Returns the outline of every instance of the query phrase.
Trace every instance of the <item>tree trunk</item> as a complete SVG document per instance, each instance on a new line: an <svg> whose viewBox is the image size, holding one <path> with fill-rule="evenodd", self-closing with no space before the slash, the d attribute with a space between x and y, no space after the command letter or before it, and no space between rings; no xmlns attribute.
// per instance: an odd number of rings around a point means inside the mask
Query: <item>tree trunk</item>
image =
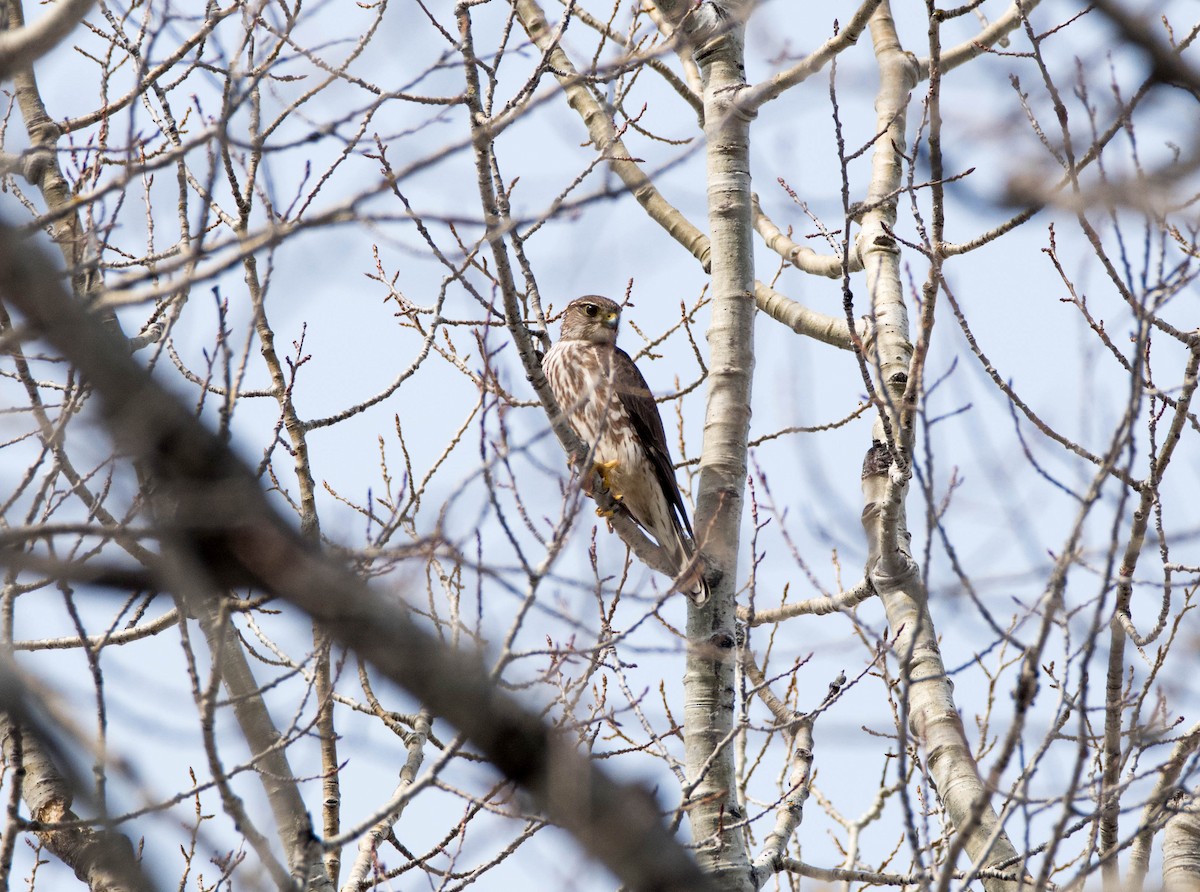
<svg viewBox="0 0 1200 892"><path fill-rule="evenodd" d="M739 538L746 473L753 359L754 287L752 208L749 162L749 117L735 106L736 93L745 86L741 23L720 17L712 24L718 32L704 44L697 39L695 56L703 77L709 215L712 251L712 316L708 332L710 352L707 402L696 523L696 534L709 567L713 597L702 607L689 606L687 630L689 643L685 679L685 739L691 827L701 863L726 890L752 888L742 823L746 818L734 782L735 655L738 649L734 595L737 583Z"/></svg>
<svg viewBox="0 0 1200 892"><path fill-rule="evenodd" d="M915 59L901 48L887 1L872 14L870 28L880 72L880 88L876 103L878 137L872 155L872 175L862 225L862 250L875 326L864 344L865 361L873 373L882 405L863 471L863 523L870 549L866 571L885 608L906 702L908 728L924 749L927 769L963 847L974 862L982 867L1017 861L1017 853L1001 829L982 782L953 697L953 685L946 673L918 566L909 553L905 506L912 443L911 416L904 404L914 355L900 274L900 250L891 234L896 220L896 196L902 181L907 105L919 71ZM991 892L1019 888L1016 883L986 878L983 885Z"/></svg>

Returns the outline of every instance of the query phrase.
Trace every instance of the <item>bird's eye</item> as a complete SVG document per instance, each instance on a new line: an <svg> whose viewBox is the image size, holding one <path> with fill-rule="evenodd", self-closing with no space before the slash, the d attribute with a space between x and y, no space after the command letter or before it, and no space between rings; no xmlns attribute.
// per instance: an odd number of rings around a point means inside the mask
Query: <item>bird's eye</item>
<svg viewBox="0 0 1200 892"><path fill-rule="evenodd" d="M599 309L596 305L589 304L585 306L585 311L588 316L593 318L597 316Z"/></svg>

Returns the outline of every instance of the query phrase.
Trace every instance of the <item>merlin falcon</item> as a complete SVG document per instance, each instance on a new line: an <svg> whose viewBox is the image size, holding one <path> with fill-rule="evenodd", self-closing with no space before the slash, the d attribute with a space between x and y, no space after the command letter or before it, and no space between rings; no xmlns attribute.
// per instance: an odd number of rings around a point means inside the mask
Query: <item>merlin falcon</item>
<svg viewBox="0 0 1200 892"><path fill-rule="evenodd" d="M591 452L593 465L611 496L666 552L676 569L677 584L698 604L703 604L709 593L695 549L694 535L677 483L662 420L647 383L628 354L615 345L621 309L617 303L600 296L584 296L569 303L564 314L560 338L546 354L542 364L548 382L569 424Z"/></svg>

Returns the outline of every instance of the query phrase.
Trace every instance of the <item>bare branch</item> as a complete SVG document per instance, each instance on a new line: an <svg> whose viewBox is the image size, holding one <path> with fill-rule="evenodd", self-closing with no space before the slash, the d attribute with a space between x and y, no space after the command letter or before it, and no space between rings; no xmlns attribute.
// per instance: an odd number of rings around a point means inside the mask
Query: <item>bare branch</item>
<svg viewBox="0 0 1200 892"><path fill-rule="evenodd" d="M51 50L76 28L93 4L95 0L63 0L49 8L33 25L26 25L0 33L0 79L7 79L19 70L27 67Z"/></svg>

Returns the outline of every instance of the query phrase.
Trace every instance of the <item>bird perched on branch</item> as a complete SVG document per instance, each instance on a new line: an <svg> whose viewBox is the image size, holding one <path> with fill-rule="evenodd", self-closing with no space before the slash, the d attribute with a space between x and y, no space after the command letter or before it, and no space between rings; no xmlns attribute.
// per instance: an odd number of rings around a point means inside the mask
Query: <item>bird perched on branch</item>
<svg viewBox="0 0 1200 892"><path fill-rule="evenodd" d="M700 605L710 594L694 542L694 534L678 487L661 417L647 383L628 354L615 345L621 309L616 302L601 296L586 296L569 303L564 314L560 338L546 354L542 364L547 380L568 422L590 451L591 464L612 497L665 551L676 570L676 585Z"/></svg>

